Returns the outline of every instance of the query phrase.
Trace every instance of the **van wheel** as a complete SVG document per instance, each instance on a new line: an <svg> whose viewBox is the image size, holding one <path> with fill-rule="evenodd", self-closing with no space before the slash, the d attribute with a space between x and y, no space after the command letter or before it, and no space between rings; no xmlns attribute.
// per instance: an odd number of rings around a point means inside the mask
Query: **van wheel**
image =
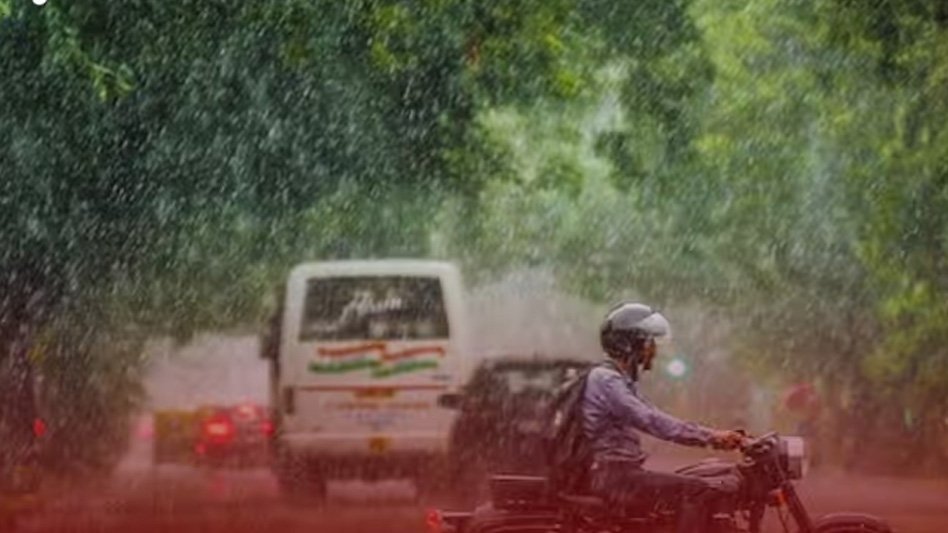
<svg viewBox="0 0 948 533"><path fill-rule="evenodd" d="M326 481L319 471L307 461L289 454L280 454L283 456L278 458L275 470L278 485L281 493L290 500L309 504L323 502L327 494L327 486Z"/></svg>
<svg viewBox="0 0 948 533"><path fill-rule="evenodd" d="M422 473L415 476L413 482L415 489L415 502L419 504L432 502L432 498L436 496L440 491L444 484L442 480L438 478L437 474Z"/></svg>
<svg viewBox="0 0 948 533"><path fill-rule="evenodd" d="M282 494L291 501L305 504L322 503L325 501L327 494L327 485L325 480L315 472L305 472L299 475L283 476L278 476L278 483Z"/></svg>
<svg viewBox="0 0 948 533"><path fill-rule="evenodd" d="M434 501L440 501L441 497L445 494L445 490L450 486L451 478L449 464L447 458L442 456L436 456L429 459L424 463L418 466L413 475L413 483L415 487L415 499L417 503L431 503Z"/></svg>

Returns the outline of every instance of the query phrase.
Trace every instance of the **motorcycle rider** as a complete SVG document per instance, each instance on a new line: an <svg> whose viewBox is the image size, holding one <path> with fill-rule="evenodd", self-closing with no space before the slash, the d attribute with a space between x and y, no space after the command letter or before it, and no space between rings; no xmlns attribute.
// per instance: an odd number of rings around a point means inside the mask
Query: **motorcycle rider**
<svg viewBox="0 0 948 533"><path fill-rule="evenodd" d="M583 429L592 451L593 462L588 483L592 491L614 504L666 502L678 508L678 533L697 533L704 530L709 518L713 501L723 490L708 479L671 473L651 471L643 468L647 455L642 449L639 432L643 432L660 439L688 446L734 449L740 445L743 436L740 432L714 429L678 419L664 412L645 399L638 389L637 382L641 372L650 370L657 351L656 339L670 335L670 326L663 316L648 306L638 303L623 303L613 308L606 316L600 328L600 342L609 360L591 370L588 375L582 402Z"/></svg>

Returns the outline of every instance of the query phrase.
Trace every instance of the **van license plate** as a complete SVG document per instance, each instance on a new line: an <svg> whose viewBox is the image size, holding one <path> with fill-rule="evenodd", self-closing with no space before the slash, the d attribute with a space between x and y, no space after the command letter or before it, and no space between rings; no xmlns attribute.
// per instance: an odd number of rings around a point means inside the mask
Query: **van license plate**
<svg viewBox="0 0 948 533"><path fill-rule="evenodd" d="M369 450L374 453L383 453L387 451L390 447L390 439L386 437L373 437L368 440Z"/></svg>

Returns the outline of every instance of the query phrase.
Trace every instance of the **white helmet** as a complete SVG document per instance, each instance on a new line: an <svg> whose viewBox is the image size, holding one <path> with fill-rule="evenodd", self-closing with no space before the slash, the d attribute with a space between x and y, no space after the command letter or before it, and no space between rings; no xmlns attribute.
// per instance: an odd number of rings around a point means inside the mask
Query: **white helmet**
<svg viewBox="0 0 948 533"><path fill-rule="evenodd" d="M616 306L608 313L600 327L600 340L603 350L613 359L627 360L631 358L637 364L639 353L646 340L663 338L671 336L671 328L666 318L661 314L644 304L627 302Z"/></svg>

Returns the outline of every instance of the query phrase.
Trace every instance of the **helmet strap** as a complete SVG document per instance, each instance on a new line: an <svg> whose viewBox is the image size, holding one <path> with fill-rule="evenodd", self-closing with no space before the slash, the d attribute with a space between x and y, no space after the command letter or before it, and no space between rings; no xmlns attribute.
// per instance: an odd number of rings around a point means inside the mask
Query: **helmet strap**
<svg viewBox="0 0 948 533"><path fill-rule="evenodd" d="M639 373L639 367L641 366L641 362L638 357L638 354L634 353L625 353L617 360L622 364L618 366L628 377L634 381L638 381Z"/></svg>
<svg viewBox="0 0 948 533"><path fill-rule="evenodd" d="M637 382L639 378L640 373L640 369L641 363L636 356L629 356L630 363L628 366L628 373L633 382Z"/></svg>

